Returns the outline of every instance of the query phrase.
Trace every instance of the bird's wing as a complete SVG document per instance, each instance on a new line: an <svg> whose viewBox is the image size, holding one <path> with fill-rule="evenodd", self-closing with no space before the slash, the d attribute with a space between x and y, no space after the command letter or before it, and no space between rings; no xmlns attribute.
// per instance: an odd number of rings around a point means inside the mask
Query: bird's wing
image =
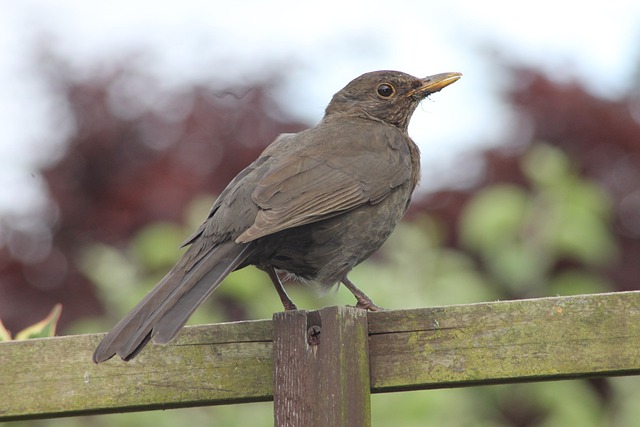
<svg viewBox="0 0 640 427"><path fill-rule="evenodd" d="M305 150L296 150L276 159L258 183L250 198L260 207L254 223L236 239L237 243L249 242L261 237L286 229L322 220L339 214L366 203L376 203L384 199L391 190L410 179L412 171L408 137L397 129L387 125L368 122L364 123L333 123L329 129L319 127L299 137L305 138L297 143Z"/></svg>

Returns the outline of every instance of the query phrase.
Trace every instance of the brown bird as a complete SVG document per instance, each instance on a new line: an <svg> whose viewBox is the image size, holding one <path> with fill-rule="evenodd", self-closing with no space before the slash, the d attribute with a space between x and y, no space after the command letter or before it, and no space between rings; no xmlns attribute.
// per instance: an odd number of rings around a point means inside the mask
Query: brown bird
<svg viewBox="0 0 640 427"><path fill-rule="evenodd" d="M420 79L398 71L377 71L361 75L334 95L321 122L315 127L296 134L282 134L252 163L235 177L215 201L205 221L184 244L189 247L181 259L141 302L106 335L93 354L93 361L97 363L107 360L117 354L125 361L135 357L152 337L155 343L166 344L175 337L193 312L231 272L253 264L268 273L286 310L296 309L279 280L277 270L287 272L304 281L311 281L328 288L342 282L356 297L358 307L373 310L380 309L347 278L347 274L382 245L406 211L420 174L419 149L408 135L408 123L415 109L424 98L459 80L461 73L443 73Z"/></svg>

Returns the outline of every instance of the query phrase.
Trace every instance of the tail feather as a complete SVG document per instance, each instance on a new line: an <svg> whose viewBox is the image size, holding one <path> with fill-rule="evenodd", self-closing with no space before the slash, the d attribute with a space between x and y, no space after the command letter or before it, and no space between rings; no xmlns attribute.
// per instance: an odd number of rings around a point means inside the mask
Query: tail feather
<svg viewBox="0 0 640 427"><path fill-rule="evenodd" d="M156 333L152 340L159 344L166 344L172 340L179 332L199 305L207 298L211 295L221 281L220 277L224 278L234 270L249 255L243 251L227 261L218 264L201 279L198 281L190 291L182 296L175 304L158 322L154 329ZM211 283L217 283L212 287Z"/></svg>
<svg viewBox="0 0 640 427"><path fill-rule="evenodd" d="M129 360L137 355L150 339L155 336L154 341L162 344L167 343L177 335L195 309L213 292L226 276L238 267L253 251L254 244L239 245L233 242L226 242L210 250L186 272L180 263L173 268L139 304L108 333L96 349L92 360L97 363L107 360L117 354L124 360Z"/></svg>

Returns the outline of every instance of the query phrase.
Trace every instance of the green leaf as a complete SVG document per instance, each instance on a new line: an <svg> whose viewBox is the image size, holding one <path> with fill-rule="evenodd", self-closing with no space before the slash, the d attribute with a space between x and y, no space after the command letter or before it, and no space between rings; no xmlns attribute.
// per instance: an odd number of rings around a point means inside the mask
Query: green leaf
<svg viewBox="0 0 640 427"><path fill-rule="evenodd" d="M535 185L542 187L556 186L565 182L571 174L571 169L569 160L565 153L560 149L544 143L539 143L533 145L529 151L522 159L522 170L529 180Z"/></svg>
<svg viewBox="0 0 640 427"><path fill-rule="evenodd" d="M39 322L17 333L15 339L20 340L35 338L51 337L55 336L57 324L61 314L62 308L62 304L56 304L53 308L49 315Z"/></svg>
<svg viewBox="0 0 640 427"><path fill-rule="evenodd" d="M462 240L466 246L472 249L483 251L489 251L502 246L507 242L511 241L518 235L521 228L530 203L529 196L520 188L513 185L494 185L479 192L466 207L461 220L460 227Z"/></svg>
<svg viewBox="0 0 640 427"><path fill-rule="evenodd" d="M559 254L576 259L588 265L594 265L598 266L605 265L615 259L618 252L618 248L609 228L609 224L591 212L575 205L564 207L564 221L558 229L556 234L555 243Z"/></svg>
<svg viewBox="0 0 640 427"><path fill-rule="evenodd" d="M162 222L158 222L147 226L137 233L132 243L133 249L138 259L146 267L152 270L161 269L166 269L175 263L181 252L179 248L182 243L187 236L181 226L174 224Z"/></svg>
<svg viewBox="0 0 640 427"><path fill-rule="evenodd" d="M6 329L1 320L0 321L0 342L5 341L9 341L11 340L11 336L10 331Z"/></svg>

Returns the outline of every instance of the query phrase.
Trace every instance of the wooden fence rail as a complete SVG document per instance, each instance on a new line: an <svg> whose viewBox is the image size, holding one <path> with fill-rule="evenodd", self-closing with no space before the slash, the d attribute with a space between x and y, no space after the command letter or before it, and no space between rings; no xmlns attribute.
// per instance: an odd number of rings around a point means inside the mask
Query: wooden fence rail
<svg viewBox="0 0 640 427"><path fill-rule="evenodd" d="M273 320L248 321L186 328L175 342L167 346L149 346L133 361L126 363L117 359L98 365L91 363L91 354L102 334L60 337L0 343L0 421L133 411L245 402L274 400L276 425L369 425L369 393L599 376L632 375L640 373L640 291L536 299L369 313L348 307L331 307L313 312L276 313Z"/></svg>

